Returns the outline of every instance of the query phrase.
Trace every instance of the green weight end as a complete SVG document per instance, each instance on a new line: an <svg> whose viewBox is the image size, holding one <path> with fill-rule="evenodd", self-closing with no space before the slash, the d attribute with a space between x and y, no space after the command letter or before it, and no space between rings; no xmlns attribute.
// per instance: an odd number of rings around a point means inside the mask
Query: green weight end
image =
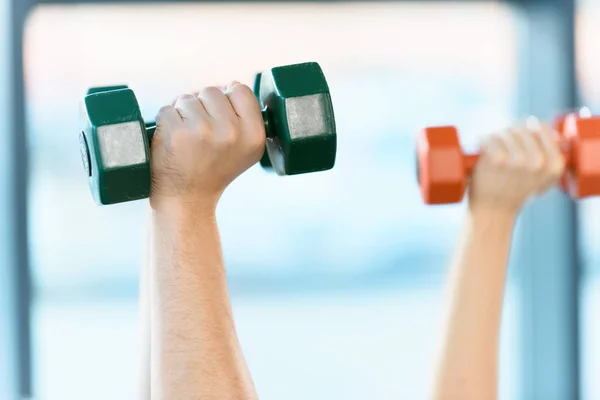
<svg viewBox="0 0 600 400"><path fill-rule="evenodd" d="M128 89L128 85L113 85L115 86L111 86L93 87L88 89L87 94L88 95L97 93L110 91L124 89Z"/></svg>
<svg viewBox="0 0 600 400"><path fill-rule="evenodd" d="M335 133L332 134L321 135L317 138L312 138L304 140L297 140L295 141L293 150L288 152L286 159L285 175L293 175L325 171L333 168L335 164L337 145Z"/></svg>
<svg viewBox="0 0 600 400"><path fill-rule="evenodd" d="M271 69L271 73L279 91L281 97L288 98L307 96L322 93L329 94L329 88L323 72L319 64L315 62L309 62L298 64L275 67Z"/></svg>
<svg viewBox="0 0 600 400"><path fill-rule="evenodd" d="M268 119L267 125L271 133L267 145L270 159L279 175L292 175L330 170L335 164L337 145L337 135L332 103L328 85L322 70L317 62L307 63L276 67L263 73L260 78L258 95L261 105L266 108Z"/></svg>
<svg viewBox="0 0 600 400"><path fill-rule="evenodd" d="M120 88L109 90L94 90L83 99L83 115L85 119L80 136L81 153L93 198L98 205L107 205L146 198L150 195L151 179L150 173L149 142L145 126L136 97L131 89Z"/></svg>

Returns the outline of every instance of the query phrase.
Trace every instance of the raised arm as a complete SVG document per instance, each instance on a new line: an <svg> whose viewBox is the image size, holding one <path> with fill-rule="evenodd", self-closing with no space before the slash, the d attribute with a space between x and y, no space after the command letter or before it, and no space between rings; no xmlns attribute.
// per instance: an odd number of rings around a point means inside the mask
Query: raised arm
<svg viewBox="0 0 600 400"><path fill-rule="evenodd" d="M179 97L174 106L163 107L157 117L157 132L152 144L153 187L150 201L153 211L153 255L151 270L151 378L152 399L217 399L248 400L258 398L237 338L225 277L225 269L215 214L217 203L224 190L237 176L259 161L265 145L265 134L260 109L253 93L247 86L235 82L224 90L214 87L203 89L198 96L186 95Z"/></svg>
<svg viewBox="0 0 600 400"><path fill-rule="evenodd" d="M469 187L469 206L463 233L450 269L450 296L448 317L433 399L438 400L493 400L497 398L498 386L498 353L500 326L505 279L514 225L519 212L523 205L531 196L542 193L557 182L564 168L564 161L559 149L556 133L548 127L538 126L529 128L516 128L489 138L485 143Z"/></svg>

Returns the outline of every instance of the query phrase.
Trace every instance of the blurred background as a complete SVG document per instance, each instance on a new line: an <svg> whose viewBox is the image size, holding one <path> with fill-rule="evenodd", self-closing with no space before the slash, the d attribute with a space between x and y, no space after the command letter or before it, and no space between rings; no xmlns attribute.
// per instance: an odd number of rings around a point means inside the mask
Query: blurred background
<svg viewBox="0 0 600 400"><path fill-rule="evenodd" d="M251 85L255 73L273 66L318 60L328 78L337 121L338 155L335 168L329 172L281 178L254 167L231 185L219 206L218 215L239 335L260 395L265 400L345 399L424 399L431 384L437 345L441 334L447 266L460 229L465 204L429 208L422 204L415 181L414 138L421 127L449 123L459 127L465 150L475 150L481 137L533 113L547 119L566 108L600 106L600 51L596 38L600 31L600 3L592 1L322 1L270 2L18 1L0 0L0 24L10 28L0 38L0 81L3 165L0 183L0 207L6 222L0 237L0 358L0 398L10 399L14 389L42 400L134 399L136 390L138 278L148 202L144 201L99 208L93 203L80 161L78 105L88 86L128 83L135 91L148 120L177 94L236 79ZM594 223L600 219L600 209L592 199L574 204L554 191L526 210L519 222L504 308L500 367L501 399L575 400L600 398L600 384L594 379L600 367L600 326L593 317L600 309L599 253L594 246L600 234Z"/></svg>

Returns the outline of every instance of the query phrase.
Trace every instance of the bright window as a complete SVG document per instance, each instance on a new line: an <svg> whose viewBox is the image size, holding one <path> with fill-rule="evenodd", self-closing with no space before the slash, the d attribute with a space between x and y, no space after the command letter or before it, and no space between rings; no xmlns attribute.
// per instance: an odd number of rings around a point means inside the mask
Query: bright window
<svg viewBox="0 0 600 400"><path fill-rule="evenodd" d="M135 391L136 355L137 280L145 220L144 201L102 208L93 204L84 176L78 149L78 103L89 86L126 83L136 91L147 119L176 94L235 79L251 84L254 73L273 66L306 61L319 61L328 79L337 119L339 153L334 171L284 178L265 174L258 166L249 170L225 193L218 214L240 336L262 399L422 399L428 387L443 304L442 291L446 266L460 226L464 205L430 208L421 204L415 180L414 137L423 125L458 124L466 148L474 148L479 135L512 123L516 106L516 24L508 7L498 4L414 4L410 3L238 4L107 6L46 6L38 8L28 20L25 35L25 66L29 139L31 159L29 210L31 255L37 290L34 332L35 379L39 399L132 399ZM502 346L502 394L509 400L515 384L517 300L509 287Z"/></svg>

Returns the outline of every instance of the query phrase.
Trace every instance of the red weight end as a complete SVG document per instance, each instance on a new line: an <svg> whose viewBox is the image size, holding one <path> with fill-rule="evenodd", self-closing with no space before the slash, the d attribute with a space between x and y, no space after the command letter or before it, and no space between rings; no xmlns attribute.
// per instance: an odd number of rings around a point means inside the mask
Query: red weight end
<svg viewBox="0 0 600 400"><path fill-rule="evenodd" d="M466 175L463 155L460 145L456 128L451 126L425 128L420 132L417 141L417 152L419 177L418 177L420 189L423 200L426 204L445 204L461 202L466 186Z"/></svg>
<svg viewBox="0 0 600 400"><path fill-rule="evenodd" d="M600 195L600 147L600 117L582 118L576 115L570 115L565 119L564 130L564 136L567 141L571 155L571 161L566 174L566 185L568 194L572 197L577 199L591 196Z"/></svg>

